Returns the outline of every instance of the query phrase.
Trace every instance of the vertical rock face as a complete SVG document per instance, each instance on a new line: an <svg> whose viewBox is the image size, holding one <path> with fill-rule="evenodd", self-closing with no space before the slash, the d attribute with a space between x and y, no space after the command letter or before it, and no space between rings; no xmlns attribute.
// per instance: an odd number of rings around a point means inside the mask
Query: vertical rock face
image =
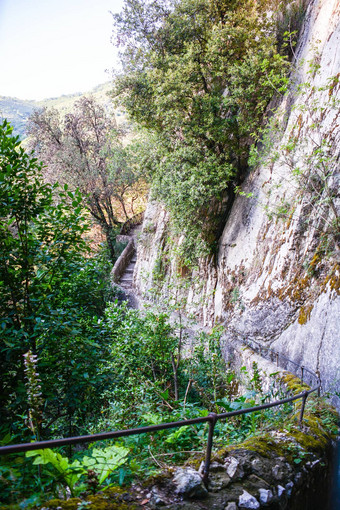
<svg viewBox="0 0 340 510"><path fill-rule="evenodd" d="M278 152L275 162L269 158L249 174L241 189L252 197L237 196L220 240L217 261L204 260L192 274L190 289L181 292L186 295L187 308L196 311L201 321L208 325L217 320L225 324L224 349L226 357L233 340L252 339L274 348L299 363L319 372L325 389L340 391L340 353L339 240L322 234L334 217L333 206L339 213L340 205L339 194L329 202L325 183L312 168L325 162L314 157L324 140L331 144L333 160L328 163L334 176L326 178L326 184L334 194L339 188L340 135L338 109L334 107L335 101L340 99L339 85L340 67L340 7L337 0L319 0L309 4L296 54L297 63L292 92L282 102L278 116L285 117L285 128L272 135L272 153ZM168 232L169 215L159 204L149 203L140 240L135 284L141 293L157 286L160 296L168 293L166 281L175 276L185 276L185 269L177 266L173 241L169 243ZM298 85L307 82L306 94L299 96ZM312 128L316 121L319 129ZM181 244L180 237L174 243Z"/></svg>

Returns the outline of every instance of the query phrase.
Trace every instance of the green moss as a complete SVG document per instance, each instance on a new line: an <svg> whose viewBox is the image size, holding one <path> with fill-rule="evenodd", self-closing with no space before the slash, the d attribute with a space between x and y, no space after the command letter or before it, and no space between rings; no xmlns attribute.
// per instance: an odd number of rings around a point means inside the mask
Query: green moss
<svg viewBox="0 0 340 510"><path fill-rule="evenodd" d="M340 281L339 274L340 268L339 264L335 264L332 269L327 276L321 286L321 291L325 291L326 288L329 283L330 288L338 294L336 295L340 295Z"/></svg>
<svg viewBox="0 0 340 510"><path fill-rule="evenodd" d="M305 433L297 430L293 430L295 431L291 431L289 435L307 452L317 452L321 450L327 446L328 439L322 434L315 436L309 433Z"/></svg>
<svg viewBox="0 0 340 510"><path fill-rule="evenodd" d="M312 259L310 263L309 264L309 271L312 273L314 273L317 267L321 260L321 255L320 251L317 250Z"/></svg>
<svg viewBox="0 0 340 510"><path fill-rule="evenodd" d="M120 498L116 498L116 494L111 491L105 491L105 494L98 494L93 496L89 496L87 500L91 503L88 507L92 510L134 510L139 507L134 503L121 502Z"/></svg>
<svg viewBox="0 0 340 510"><path fill-rule="evenodd" d="M120 486L113 486L105 490L105 494L108 495L112 496L110 497L121 495L126 493L126 489Z"/></svg>
<svg viewBox="0 0 340 510"><path fill-rule="evenodd" d="M278 456L284 456L285 452L285 448L283 443L275 441L275 439L268 433L260 435L251 437L242 442L235 445L231 445L221 449L216 452L212 457L212 461L223 462L224 458L231 452L241 450L246 450L253 451L267 458L272 458L273 455Z"/></svg>
<svg viewBox="0 0 340 510"><path fill-rule="evenodd" d="M255 452L266 458L272 458L275 456L281 456L286 458L288 462L293 463L298 455L300 459L300 452L304 451L303 458L306 462L310 456L309 454L320 453L324 451L333 435L337 430L337 425L338 415L335 409L325 401L311 394L307 400L303 419L302 430L299 426L299 422L301 405L301 400L295 401L295 409L285 424L284 429L277 429L278 436L276 437L274 432L251 437L236 445L229 446L220 450L214 455L213 460L217 461L222 460L231 452L244 449ZM304 383L297 377L286 372L282 378L288 390L295 395L310 389L308 385Z"/></svg>
<svg viewBox="0 0 340 510"><path fill-rule="evenodd" d="M44 507L48 509L53 509L60 508L63 510L77 510L78 506L81 502L86 503L86 508L93 510L135 510L140 506L133 502L124 502L122 496L128 492L120 487L112 487L95 495L88 496L84 501L78 498L72 498L67 500L55 499L51 500L44 504Z"/></svg>
<svg viewBox="0 0 340 510"><path fill-rule="evenodd" d="M56 499L54 499L49 501L45 504L44 505L45 508L52 509L60 507L64 510L77 510L78 506L81 502L81 499L77 498L72 498L68 500Z"/></svg>
<svg viewBox="0 0 340 510"><path fill-rule="evenodd" d="M302 325L306 324L310 317L311 312L313 308L313 305L308 305L310 306L302 306L300 309L300 311L298 321L300 325Z"/></svg>
<svg viewBox="0 0 340 510"><path fill-rule="evenodd" d="M271 435L267 434L264 435L251 437L240 444L233 446L228 447L227 449L229 452L235 450L244 449L256 452L263 456L267 458L271 458L273 454L280 456L284 456L284 448L283 444L276 442Z"/></svg>
<svg viewBox="0 0 340 510"><path fill-rule="evenodd" d="M169 469L163 471L157 474L150 476L141 483L141 486L146 488L151 486L154 485L162 485L162 483L166 480L167 480L171 479L174 473L174 469L173 468L169 468Z"/></svg>
<svg viewBox="0 0 340 510"><path fill-rule="evenodd" d="M292 392L295 396L296 395L310 389L311 388L307 384L302 382L298 377L294 375L289 373L285 373L282 378L283 383L287 386L288 390Z"/></svg>

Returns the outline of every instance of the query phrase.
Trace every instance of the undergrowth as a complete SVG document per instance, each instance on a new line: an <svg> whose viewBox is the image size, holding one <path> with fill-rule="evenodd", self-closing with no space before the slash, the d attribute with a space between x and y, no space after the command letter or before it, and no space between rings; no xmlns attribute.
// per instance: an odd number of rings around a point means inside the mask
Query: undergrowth
<svg viewBox="0 0 340 510"><path fill-rule="evenodd" d="M109 369L117 379L115 385L107 389L100 418L88 426L88 433L151 425L206 416L212 411L220 413L252 407L283 396L284 390L277 381L276 374L272 374L270 390L264 392L263 385L264 375L254 363L250 373L242 367L242 390L237 376L222 361L219 345L220 329L214 330L209 334L201 333L190 356L182 357L178 367L179 397L175 399L171 357L178 357L178 339L174 334L174 326L170 325L165 314L156 315L149 311L144 317L137 312L115 304L107 310L106 325L113 338L111 360L102 366L103 374ZM200 463L206 449L208 424L204 423L99 442L73 448L47 449L3 457L1 467L1 490L4 508L29 508L37 506L52 498L84 497L114 486L126 486L159 474L166 468L195 460ZM216 422L213 445L218 449L230 444L238 444L246 439L276 427L290 415L293 406L287 404L281 407L234 417ZM1 444L9 443L14 439L7 435Z"/></svg>

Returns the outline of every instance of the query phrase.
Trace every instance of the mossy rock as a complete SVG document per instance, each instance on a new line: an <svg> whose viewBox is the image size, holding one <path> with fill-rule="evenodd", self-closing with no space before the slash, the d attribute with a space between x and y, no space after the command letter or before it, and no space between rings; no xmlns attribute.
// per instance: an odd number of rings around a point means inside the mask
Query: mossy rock
<svg viewBox="0 0 340 510"><path fill-rule="evenodd" d="M271 458L274 454L278 456L284 456L284 448L277 442L273 438L270 434L266 434L259 436L254 436L244 441L240 444L234 446L232 445L226 448L227 452L237 451L243 449L256 452L266 458Z"/></svg>
<svg viewBox="0 0 340 510"><path fill-rule="evenodd" d="M82 501L81 499L77 498L72 498L67 500L57 499L53 499L47 502L42 506L47 509L52 509L61 508L64 510L77 510L78 506Z"/></svg>
<svg viewBox="0 0 340 510"><path fill-rule="evenodd" d="M105 491L105 494L98 494L88 497L87 501L91 503L86 508L93 510L135 510L141 507L134 503L123 501L119 498L115 494L111 492Z"/></svg>
<svg viewBox="0 0 340 510"><path fill-rule="evenodd" d="M298 395L296 394L302 393L311 389L307 384L302 382L298 377L294 375L289 373L285 373L282 378L283 382L292 393Z"/></svg>
<svg viewBox="0 0 340 510"><path fill-rule="evenodd" d="M128 492L120 487L112 487L94 495L87 496L86 499L72 498L67 500L55 499L49 501L43 506L47 509L55 509L59 508L63 510L77 510L82 502L86 509L97 510L134 510L141 507L131 500L133 499Z"/></svg>

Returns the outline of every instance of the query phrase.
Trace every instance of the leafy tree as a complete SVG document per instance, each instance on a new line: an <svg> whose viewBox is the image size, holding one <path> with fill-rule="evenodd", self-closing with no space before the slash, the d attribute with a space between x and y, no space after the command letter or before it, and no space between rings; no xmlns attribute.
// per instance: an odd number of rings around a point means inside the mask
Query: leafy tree
<svg viewBox="0 0 340 510"><path fill-rule="evenodd" d="M133 204L137 200L140 189L138 183L142 181L140 173L136 172L128 155L128 150L122 146L113 113L107 112L104 107L97 103L93 97L84 97L75 103L73 111L63 118L56 109L35 111L30 118L28 133L30 137L30 145L44 162L47 166L45 177L51 182L59 181L67 184L73 190L78 188L83 196L83 203L94 219L102 228L107 240L112 260L115 260L115 236L124 220L134 213Z"/></svg>
<svg viewBox="0 0 340 510"><path fill-rule="evenodd" d="M146 167L142 164L143 152L148 149L145 146L145 139L140 134L134 133L133 138L127 145L117 145L112 153L111 152L108 168L111 183L114 188L114 200L119 203L125 220L132 216L145 209L149 186L149 176Z"/></svg>
<svg viewBox="0 0 340 510"><path fill-rule="evenodd" d="M42 165L31 155L27 154L21 146L18 138L11 135L12 129L5 121L0 127L0 326L1 333L0 352L0 398L2 426L10 419L12 427L17 420L13 417L26 413L27 403L23 355L29 351L38 357L37 367L41 380L44 407L45 427L50 427L61 416L68 416L68 427L88 412L93 413L96 408L96 392L105 379L96 377L97 366L107 351L107 344L97 342L101 332L95 313L102 313L105 303L103 286L97 284L101 268L94 269L94 260L89 259L85 236L88 226L82 206L82 196L78 191L72 192L44 182L41 175ZM88 291L96 285L97 290Z"/></svg>
<svg viewBox="0 0 340 510"><path fill-rule="evenodd" d="M154 175L153 188L156 195L169 208L178 231L184 231L194 250L200 245L201 252L212 248L220 234L233 197L232 185L243 179L252 138L264 121L268 104L274 95L282 92L287 82L286 74L289 66L287 57L279 53L276 37L275 16L267 16L268 2L208 0L152 1L126 0L122 13L114 15L117 44L123 47L122 59L125 70L116 82L115 93L134 121L156 136L155 149L151 163Z"/></svg>

